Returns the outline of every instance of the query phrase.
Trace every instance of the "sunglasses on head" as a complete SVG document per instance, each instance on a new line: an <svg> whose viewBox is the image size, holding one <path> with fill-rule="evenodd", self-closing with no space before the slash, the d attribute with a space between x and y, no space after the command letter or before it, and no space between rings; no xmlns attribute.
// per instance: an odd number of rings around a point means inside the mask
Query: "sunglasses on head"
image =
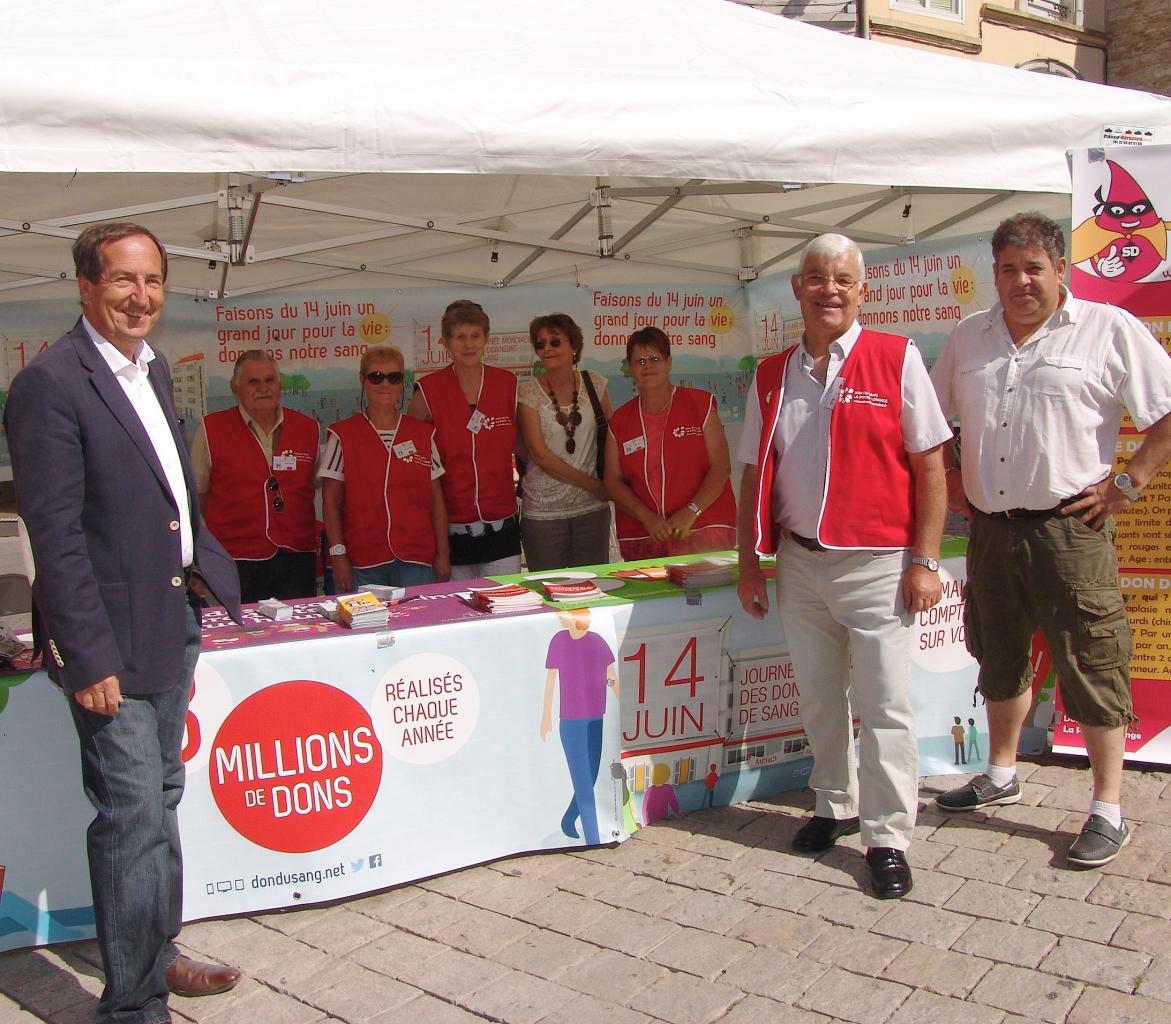
<svg viewBox="0 0 1171 1024"><path fill-rule="evenodd" d="M562 344L562 339L555 336L547 339L540 339L534 342L534 349L538 352L543 351L547 345L553 348L559 348Z"/></svg>
<svg viewBox="0 0 1171 1024"><path fill-rule="evenodd" d="M403 384L404 376L403 372L399 371L383 372L385 371L371 371L364 374L366 380L370 383L376 385L380 384L385 380L394 385Z"/></svg>

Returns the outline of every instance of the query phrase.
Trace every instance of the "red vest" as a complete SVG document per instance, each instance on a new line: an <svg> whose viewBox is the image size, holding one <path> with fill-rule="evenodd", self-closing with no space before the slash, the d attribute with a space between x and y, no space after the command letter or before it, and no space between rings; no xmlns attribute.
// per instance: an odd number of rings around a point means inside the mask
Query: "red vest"
<svg viewBox="0 0 1171 1024"><path fill-rule="evenodd" d="M344 470L343 534L351 564L362 569L397 561L430 565L437 554L431 488L433 426L404 414L400 419L393 442L394 449L411 442L415 451L404 454L389 451L365 415L356 414L328 428L338 437L342 450Z"/></svg>
<svg viewBox="0 0 1171 1024"><path fill-rule="evenodd" d="M703 432L704 423L709 415L716 415L714 396L705 391L683 387L674 387L664 432L661 465L662 490L653 495L648 486L647 462L648 454L646 443L627 454L627 441L646 437L640 400L636 397L616 410L609 422L609 429L617 444L620 471L626 483L641 501L665 519L691 501L710 467ZM702 512L692 527L692 531L710 527L726 527L734 529L736 525L735 501L729 480L714 503ZM616 533L620 540L645 539L648 535L639 521L616 506Z"/></svg>
<svg viewBox="0 0 1171 1024"><path fill-rule="evenodd" d="M209 414L203 421L211 463L210 486L206 501L206 524L235 560L263 560L272 557L279 549L306 552L318 549L314 500L314 469L318 458L319 426L315 419L285 408L274 458L291 457L297 461L295 470L272 469L262 446L245 421L238 407ZM272 506L276 493L267 488L269 476L277 479L284 508L279 512Z"/></svg>
<svg viewBox="0 0 1171 1024"><path fill-rule="evenodd" d="M840 392L831 412L829 451L824 494L816 539L829 549L901 549L913 544L915 523L914 483L902 433L902 376L908 338L863 329L839 373ZM781 409L785 370L797 347L793 347L764 361L757 369L755 387L762 414L763 427L758 452L759 477L756 518L756 550L761 554L776 553L778 538L771 505L777 459L772 437Z"/></svg>
<svg viewBox="0 0 1171 1024"><path fill-rule="evenodd" d="M466 426L473 414L452 367L431 373L414 385L424 394L436 431L438 448L445 472L441 479L447 513L451 524L498 521L514 515L517 510L512 458L517 433L516 412L516 379L513 373L484 364L481 389L475 409L481 416L481 427L475 434Z"/></svg>

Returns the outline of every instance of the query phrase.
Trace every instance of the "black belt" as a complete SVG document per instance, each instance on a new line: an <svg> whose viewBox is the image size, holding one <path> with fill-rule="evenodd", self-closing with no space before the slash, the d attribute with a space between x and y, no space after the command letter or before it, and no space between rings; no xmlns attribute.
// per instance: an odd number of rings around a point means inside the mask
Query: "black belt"
<svg viewBox="0 0 1171 1024"><path fill-rule="evenodd" d="M468 524L449 524L448 530L450 535L465 535L478 537L503 531L518 520L518 514L514 514L501 520L491 521L480 521Z"/></svg>
<svg viewBox="0 0 1171 1024"><path fill-rule="evenodd" d="M788 530L788 536L801 547L813 552L823 552L829 550L815 539L807 538Z"/></svg>
<svg viewBox="0 0 1171 1024"><path fill-rule="evenodd" d="M1021 519L1041 519L1050 518L1061 514L1061 509L1073 499L1068 499L1061 504L1048 509L1041 510L1021 508L1012 509L996 512L987 512L977 509L981 514L989 518L1010 520Z"/></svg>

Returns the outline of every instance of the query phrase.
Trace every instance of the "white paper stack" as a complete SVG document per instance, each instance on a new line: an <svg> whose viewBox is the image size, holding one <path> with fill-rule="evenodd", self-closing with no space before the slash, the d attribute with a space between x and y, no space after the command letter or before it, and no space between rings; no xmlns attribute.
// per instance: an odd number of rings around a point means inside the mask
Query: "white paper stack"
<svg viewBox="0 0 1171 1024"><path fill-rule="evenodd" d="M668 569L670 581L686 588L697 588L730 585L734 579L732 568L725 563L703 560L691 563L672 565Z"/></svg>

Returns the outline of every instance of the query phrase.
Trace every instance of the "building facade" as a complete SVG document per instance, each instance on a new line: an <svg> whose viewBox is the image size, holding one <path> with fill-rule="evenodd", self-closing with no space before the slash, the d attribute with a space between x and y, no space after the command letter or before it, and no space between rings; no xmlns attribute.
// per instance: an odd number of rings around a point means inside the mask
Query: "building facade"
<svg viewBox="0 0 1171 1024"><path fill-rule="evenodd" d="M766 1L749 3L754 7L813 24L893 44L945 53L970 59L1101 83L1107 82L1109 36L1106 0L1004 0L1000 3L959 0L810 0L799 2ZM1167 8L1169 4L1152 2L1144 6Z"/></svg>
<svg viewBox="0 0 1171 1024"><path fill-rule="evenodd" d="M1171 0L1110 0L1106 31L1109 38L1109 58L1107 84L1171 95Z"/></svg>

